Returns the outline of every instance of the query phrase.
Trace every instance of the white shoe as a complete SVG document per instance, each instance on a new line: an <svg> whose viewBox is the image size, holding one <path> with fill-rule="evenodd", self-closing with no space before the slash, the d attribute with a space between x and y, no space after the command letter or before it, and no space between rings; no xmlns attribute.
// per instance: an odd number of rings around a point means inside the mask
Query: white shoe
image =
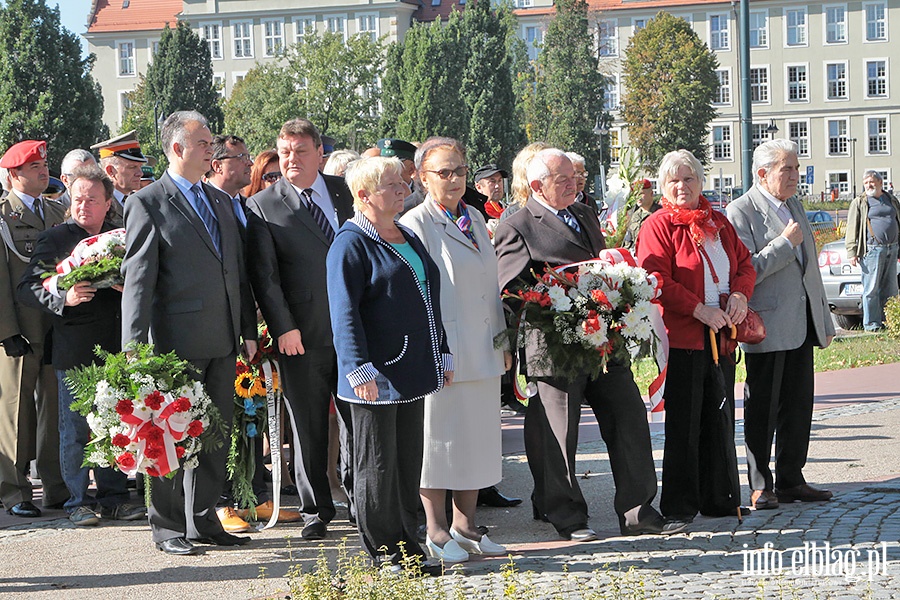
<svg viewBox="0 0 900 600"><path fill-rule="evenodd" d="M446 563L457 563L469 561L469 553L462 549L457 541L452 539L445 543L443 548L436 545L430 538L426 536L425 550L429 557L441 560Z"/></svg>
<svg viewBox="0 0 900 600"><path fill-rule="evenodd" d="M482 535L480 541L471 540L451 527L450 532L451 537L457 542L462 549L471 554L478 554L490 556L498 556L507 554L507 549L503 546L495 543L490 540L486 534Z"/></svg>

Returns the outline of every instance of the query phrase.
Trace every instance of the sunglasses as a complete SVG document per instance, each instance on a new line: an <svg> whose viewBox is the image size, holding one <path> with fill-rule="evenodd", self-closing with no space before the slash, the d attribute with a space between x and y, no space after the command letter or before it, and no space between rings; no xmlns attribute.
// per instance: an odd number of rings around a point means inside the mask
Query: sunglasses
<svg viewBox="0 0 900 600"><path fill-rule="evenodd" d="M274 183L280 180L282 174L279 170L274 172L269 172L262 175L262 180L268 183Z"/></svg>
<svg viewBox="0 0 900 600"><path fill-rule="evenodd" d="M434 173L438 175L440 179L447 180L453 175L460 177L465 177L468 172L468 165L462 165L454 169L443 169L435 171L433 170L422 170L425 172Z"/></svg>

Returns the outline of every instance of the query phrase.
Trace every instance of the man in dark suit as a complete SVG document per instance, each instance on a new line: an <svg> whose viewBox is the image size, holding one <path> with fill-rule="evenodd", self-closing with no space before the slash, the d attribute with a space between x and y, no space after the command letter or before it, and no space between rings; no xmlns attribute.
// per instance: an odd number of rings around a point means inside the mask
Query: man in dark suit
<svg viewBox="0 0 900 600"><path fill-rule="evenodd" d="M541 368L533 361L541 352L541 341L529 338L526 342L525 358L529 376L537 382L538 395L530 399L525 418L526 453L535 484L532 499L535 519L549 520L563 538L579 541L596 540L596 534L588 525L587 504L576 481L575 462L581 398L589 402L598 420L602 436L607 445L616 486L615 507L623 534L674 533L678 527L666 527L661 516L650 504L658 490L645 408L628 364L610 364L606 372L593 379L583 376L573 381L566 381L554 376L552 369ZM596 258L605 245L596 215L587 205L575 203L576 191L575 171L571 160L559 149L546 149L536 155L527 171L532 194L523 208L498 226L494 238L498 261L500 289L504 290L536 283L530 271L542 275L546 263L553 267Z"/></svg>
<svg viewBox="0 0 900 600"><path fill-rule="evenodd" d="M182 111L171 114L162 126L161 141L170 165L163 178L129 197L125 207L126 255L123 264L124 277L122 343L125 350L131 342L153 343L159 353L174 351L180 358L190 361L226 424L232 421L235 360L243 334L245 355L252 356L256 350L256 322L237 221L229 198L200 180L210 167L212 138L205 118L195 111ZM179 470L173 479L153 478L149 516L154 541L159 549L171 554L193 554L198 550L188 540L227 546L244 543L249 540L225 533L214 510L226 480L225 462L229 447L226 442L219 448L204 448L197 467L187 472Z"/></svg>
<svg viewBox="0 0 900 600"><path fill-rule="evenodd" d="M89 492L91 467L83 466L85 447L91 438L87 418L70 408L76 398L64 379L66 371L96 363L95 346L114 354L121 349L121 287L98 289L83 281L63 291L57 287L57 276L44 278L47 268L66 258L81 240L114 229L105 219L112 199L113 184L95 164L68 170L72 217L62 224L41 233L27 270L18 286L18 298L23 305L39 309L52 316L52 364L58 378L59 406L60 469L70 495L64 506L72 523L77 526L97 525L101 517L118 520L136 520L145 518L146 510L144 506L130 502L126 474L111 467L93 469L96 493Z"/></svg>
<svg viewBox="0 0 900 600"><path fill-rule="evenodd" d="M276 143L282 176L281 181L248 199L248 232L253 290L263 316L277 344L287 405L293 428L296 454L293 458L295 478L305 525L301 533L305 539L322 539L326 534L326 525L335 515L327 473L329 399L336 392L337 370L326 287L326 256L338 227L353 215L352 196L342 178L319 174L318 168L323 147L316 126L306 119L296 119L283 124ZM338 411L344 411L343 402L337 401Z"/></svg>

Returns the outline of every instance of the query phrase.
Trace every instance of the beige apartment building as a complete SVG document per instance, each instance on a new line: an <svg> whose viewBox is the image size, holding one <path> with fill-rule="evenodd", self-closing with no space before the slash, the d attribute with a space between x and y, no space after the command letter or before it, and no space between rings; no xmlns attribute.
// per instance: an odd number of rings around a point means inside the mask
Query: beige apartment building
<svg viewBox="0 0 900 600"><path fill-rule="evenodd" d="M900 131L900 58L892 58L891 43L900 41L900 0L859 0L854 2L812 3L799 0L753 0L750 5L750 71L753 145L774 137L788 137L799 144L803 173L813 176L805 191L817 194L836 187L843 196L860 187L862 171L872 168L883 172L886 181L893 181L895 157L900 148L892 133ZM133 89L151 59L163 25L186 19L210 45L214 72L225 96L255 63L273 59L279 49L315 30L401 39L412 22L446 17L458 0L265 0L94 0L86 39L98 59L93 72L103 89L106 103L105 122L116 131L125 107L124 93ZM741 184L740 69L738 19L739 4L717 0L590 0L601 70L608 77L607 106L615 121L609 133L614 168L619 150L628 145L628 131L617 108L627 95L620 72L625 51L632 35L662 10L687 20L718 57L720 85L715 103L720 112L709 128L710 161L706 187L724 190ZM553 10L551 0L515 0L520 31L532 58L536 57Z"/></svg>

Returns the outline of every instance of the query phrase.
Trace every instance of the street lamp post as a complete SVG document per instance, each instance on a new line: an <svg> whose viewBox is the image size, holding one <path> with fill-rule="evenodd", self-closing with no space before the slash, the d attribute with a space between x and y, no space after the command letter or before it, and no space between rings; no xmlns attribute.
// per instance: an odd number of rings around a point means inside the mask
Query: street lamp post
<svg viewBox="0 0 900 600"><path fill-rule="evenodd" d="M770 136L770 140L773 140L775 135L779 130L775 123L774 119L770 119L770 123L766 130L766 131Z"/></svg>
<svg viewBox="0 0 900 600"><path fill-rule="evenodd" d="M595 126L591 132L598 137L598 147L600 159L599 172L595 179L595 192L599 190L599 194L601 201L605 198L605 170L602 153L603 147L603 137L609 132L603 123L600 115L596 120Z"/></svg>
<svg viewBox="0 0 900 600"><path fill-rule="evenodd" d="M852 182L853 198L855 198L857 193L856 180L856 151L855 146L858 138L852 137L847 140L853 144L851 149L852 155L852 173L851 171Z"/></svg>

